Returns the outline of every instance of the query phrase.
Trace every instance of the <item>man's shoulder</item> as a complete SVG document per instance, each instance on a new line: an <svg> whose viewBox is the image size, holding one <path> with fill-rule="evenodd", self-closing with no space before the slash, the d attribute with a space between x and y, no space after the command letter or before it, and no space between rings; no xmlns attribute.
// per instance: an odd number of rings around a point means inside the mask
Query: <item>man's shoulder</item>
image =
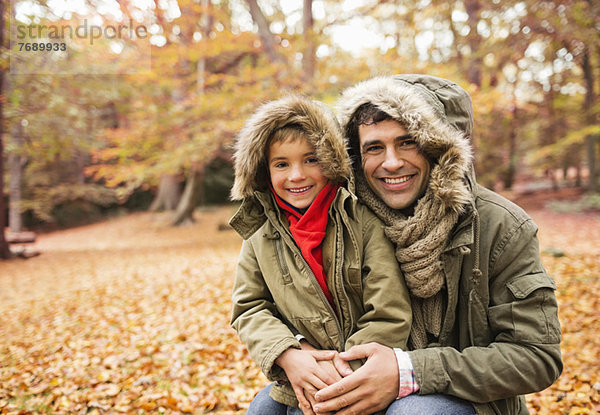
<svg viewBox="0 0 600 415"><path fill-rule="evenodd" d="M478 184L475 194L475 204L479 214L482 219L493 220L512 220L521 223L531 219L529 215L520 207L516 204L499 194Z"/></svg>

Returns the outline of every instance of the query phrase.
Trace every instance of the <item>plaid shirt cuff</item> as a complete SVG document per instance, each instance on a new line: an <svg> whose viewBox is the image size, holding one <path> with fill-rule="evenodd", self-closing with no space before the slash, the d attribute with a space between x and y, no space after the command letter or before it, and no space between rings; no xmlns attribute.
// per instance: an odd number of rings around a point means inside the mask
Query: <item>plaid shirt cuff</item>
<svg viewBox="0 0 600 415"><path fill-rule="evenodd" d="M419 390L419 386L415 379L413 366L408 353L395 347L394 350L397 360L399 372L399 391L397 399L401 398L416 392Z"/></svg>

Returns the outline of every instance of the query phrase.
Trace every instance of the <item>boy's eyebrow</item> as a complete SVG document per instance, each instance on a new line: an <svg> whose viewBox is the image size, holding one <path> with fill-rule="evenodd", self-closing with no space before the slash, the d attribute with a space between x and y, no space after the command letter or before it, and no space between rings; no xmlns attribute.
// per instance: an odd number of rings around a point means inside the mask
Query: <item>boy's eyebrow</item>
<svg viewBox="0 0 600 415"><path fill-rule="evenodd" d="M275 157L271 158L269 162L271 162L277 160L285 160L289 157L283 156L278 156L280 157ZM305 153L301 156L305 157L312 156L316 156L316 152L314 151L309 152Z"/></svg>

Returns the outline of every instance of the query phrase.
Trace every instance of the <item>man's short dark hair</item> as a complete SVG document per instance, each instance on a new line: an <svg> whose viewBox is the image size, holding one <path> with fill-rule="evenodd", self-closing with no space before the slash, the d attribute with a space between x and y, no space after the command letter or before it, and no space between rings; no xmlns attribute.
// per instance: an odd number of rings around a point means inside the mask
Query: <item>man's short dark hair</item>
<svg viewBox="0 0 600 415"><path fill-rule="evenodd" d="M355 168L360 167L360 159L361 158L359 134L359 127L362 125L372 125L389 119L393 119L391 116L372 103L368 102L361 105L355 110L346 126L345 133L349 141L349 153ZM355 164L357 161L359 164Z"/></svg>

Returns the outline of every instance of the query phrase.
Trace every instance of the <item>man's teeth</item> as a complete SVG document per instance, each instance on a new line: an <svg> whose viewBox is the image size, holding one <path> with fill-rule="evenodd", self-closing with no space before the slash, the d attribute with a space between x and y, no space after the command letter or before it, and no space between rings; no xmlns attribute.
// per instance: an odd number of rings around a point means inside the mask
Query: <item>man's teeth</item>
<svg viewBox="0 0 600 415"><path fill-rule="evenodd" d="M295 193L300 193L305 191L309 189L310 189L311 186L306 186L308 187L293 189L289 189L290 192Z"/></svg>
<svg viewBox="0 0 600 415"><path fill-rule="evenodd" d="M384 178L385 183L390 184L397 184L405 182L409 180L410 180L411 176L402 176L404 177L396 178Z"/></svg>

